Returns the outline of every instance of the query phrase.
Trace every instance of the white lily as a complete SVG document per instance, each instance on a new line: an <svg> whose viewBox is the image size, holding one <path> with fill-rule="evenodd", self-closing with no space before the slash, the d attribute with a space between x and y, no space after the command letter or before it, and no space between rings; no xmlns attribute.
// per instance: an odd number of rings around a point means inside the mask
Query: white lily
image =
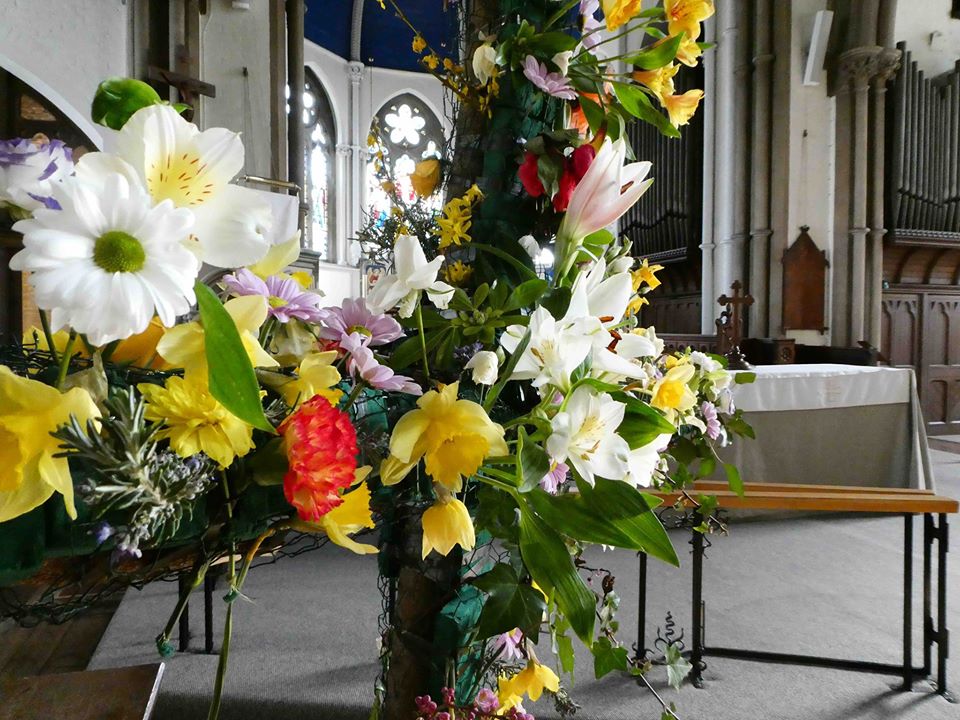
<svg viewBox="0 0 960 720"><path fill-rule="evenodd" d="M585 385L576 389L568 399L564 409L551 420L552 433L546 442L547 452L555 462L570 462L584 480L593 485L597 476L609 479L622 479L628 474L630 449L626 441L615 432L623 420L626 406L606 394L600 394Z"/></svg>
<svg viewBox="0 0 960 720"><path fill-rule="evenodd" d="M648 444L630 451L628 461L629 471L623 480L634 487L649 487L652 481L653 473L661 463L661 454L668 444L672 436L671 434L661 434Z"/></svg>
<svg viewBox="0 0 960 720"><path fill-rule="evenodd" d="M194 230L198 254L203 261L218 267L236 267L248 265L261 259L270 247L269 234L273 219L270 206L257 191L229 184L244 166L244 150L239 135L224 128L214 128L203 131L181 117L175 109L166 105L152 105L136 112L117 135L116 143L117 157L101 154L87 165L109 166L115 172L123 172L120 162L131 165L155 203L170 199L175 206L192 209L196 219Z"/></svg>
<svg viewBox="0 0 960 720"><path fill-rule="evenodd" d="M531 316L528 326L515 325L507 328L501 338L501 345L507 352L514 353L525 334L530 331L530 341L517 363L511 376L513 380L531 379L533 386L539 388L550 384L563 391L569 388L571 374L589 355L594 344L594 337L602 332L602 327L596 318L583 318L572 322L565 320L557 321L544 307L538 307Z"/></svg>
<svg viewBox="0 0 960 720"><path fill-rule="evenodd" d="M621 138L615 141L605 141L583 178L572 193L568 207L557 234L557 244L561 275L566 273L576 257L576 250L585 237L615 222L632 207L649 187L653 180L645 179L651 168L651 162L638 162L624 165L627 149L625 141Z"/></svg>
<svg viewBox="0 0 960 720"><path fill-rule="evenodd" d="M454 291L452 286L436 279L445 258L438 256L428 263L418 239L414 236L402 235L396 240L394 251L396 273L384 277L377 283L367 299L367 307L374 313L384 313L399 304L399 316L405 318L411 316L421 295L424 290L436 307L443 309L447 307Z"/></svg>

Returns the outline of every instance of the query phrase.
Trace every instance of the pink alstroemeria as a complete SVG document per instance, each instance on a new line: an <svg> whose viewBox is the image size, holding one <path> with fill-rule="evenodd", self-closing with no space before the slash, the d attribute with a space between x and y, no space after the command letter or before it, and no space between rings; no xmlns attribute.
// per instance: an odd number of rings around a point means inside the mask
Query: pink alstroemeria
<svg viewBox="0 0 960 720"><path fill-rule="evenodd" d="M418 396L423 394L422 389L409 377L395 374L392 369L378 361L371 350L364 343L364 338L358 333L352 333L340 340L340 347L348 353L347 369L354 378L358 376L373 388L388 391L402 392Z"/></svg>
<svg viewBox="0 0 960 720"><path fill-rule="evenodd" d="M494 650L500 657L499 659L504 662L508 662L521 659L524 657L521 647L523 640L523 633L518 627L513 630L504 633L497 637L494 643Z"/></svg>
<svg viewBox="0 0 960 720"><path fill-rule="evenodd" d="M637 162L624 165L627 149L625 141L621 138L615 141L605 140L600 150L570 197L568 208L559 228L557 236L557 247L558 267L565 272L573 262L574 250L589 235L614 223L636 203L652 183L653 179L645 179L652 167L650 162Z"/></svg>
<svg viewBox="0 0 960 720"><path fill-rule="evenodd" d="M325 339L339 341L353 333L359 333L363 338L364 344L371 346L385 345L403 336L403 331L399 323L393 318L387 315L374 313L367 308L365 300L361 298L344 300L341 307L323 308L319 310L320 336Z"/></svg>
<svg viewBox="0 0 960 720"><path fill-rule="evenodd" d="M539 484L542 489L549 494L553 495L557 494L560 486L567 480L569 473L569 467L560 461L559 463L551 463L551 470L540 480Z"/></svg>
<svg viewBox="0 0 960 720"><path fill-rule="evenodd" d="M565 100L573 100L577 99L577 94L571 85L569 79L558 73L549 72L545 64L540 62L532 55L528 55L524 61L524 76L532 83L544 92L552 96Z"/></svg>

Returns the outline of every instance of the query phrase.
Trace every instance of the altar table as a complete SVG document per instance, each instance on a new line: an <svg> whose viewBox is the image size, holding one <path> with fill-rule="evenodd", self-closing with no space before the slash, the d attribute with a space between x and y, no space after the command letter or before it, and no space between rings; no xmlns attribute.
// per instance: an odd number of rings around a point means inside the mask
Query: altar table
<svg viewBox="0 0 960 720"><path fill-rule="evenodd" d="M830 364L757 366L755 382L734 386L734 401L756 433L756 441L741 437L720 452L721 458L738 466L744 481L752 482L910 488L929 489L934 488L925 429L918 400L915 376L911 369Z"/></svg>

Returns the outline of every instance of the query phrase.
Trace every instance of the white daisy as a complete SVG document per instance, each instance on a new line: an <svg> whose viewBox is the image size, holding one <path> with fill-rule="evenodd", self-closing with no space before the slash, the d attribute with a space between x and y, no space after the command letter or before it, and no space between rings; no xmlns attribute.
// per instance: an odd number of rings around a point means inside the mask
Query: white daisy
<svg viewBox="0 0 960 720"><path fill-rule="evenodd" d="M174 324L178 315L186 313L195 301L193 285L199 271L199 260L185 245L194 219L190 212L165 201L155 205L139 185L120 173L86 173L86 179L69 178L52 190L62 210L38 209L33 218L18 222L13 228L24 235L24 248L11 259L10 268L28 273L38 306L51 312L51 321L57 328L68 326L86 335L92 344L101 345L144 331L155 313L167 327Z"/></svg>

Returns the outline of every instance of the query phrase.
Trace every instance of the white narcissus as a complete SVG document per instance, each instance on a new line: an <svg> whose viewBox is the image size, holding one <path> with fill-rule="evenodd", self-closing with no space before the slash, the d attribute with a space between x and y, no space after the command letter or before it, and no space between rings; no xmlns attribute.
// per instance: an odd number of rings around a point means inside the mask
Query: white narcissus
<svg viewBox="0 0 960 720"><path fill-rule="evenodd" d="M444 260L443 256L438 256L428 263L418 239L414 236L402 235L396 241L394 249L394 261L396 273L383 277L374 287L367 299L367 306L373 313L382 313L386 312L399 304L399 316L405 318L410 318L424 290L436 307L443 309L447 307L454 291L451 285L436 279Z"/></svg>
<svg viewBox="0 0 960 720"><path fill-rule="evenodd" d="M38 209L33 218L16 223L14 230L24 235L24 247L10 262L11 269L28 272L38 306L51 312L51 322L55 329L68 326L85 335L92 344L101 345L145 331L155 314L165 326L174 325L177 316L186 313L195 301L193 286L201 264L184 244L193 224L193 214L167 201L154 205L137 181L122 173L88 173L67 179L51 189L62 210Z"/></svg>
<svg viewBox="0 0 960 720"><path fill-rule="evenodd" d="M270 247L270 230L273 220L271 208L256 191L230 184L244 166L244 148L238 134L224 128L213 128L203 131L181 117L175 109L166 105L152 105L136 112L117 135L116 147L118 158L102 154L98 162L115 164L118 159L131 165L156 203L169 200L178 207L188 208L197 216L194 231L199 257L210 265L233 268L252 264L264 257Z"/></svg>
<svg viewBox="0 0 960 720"><path fill-rule="evenodd" d="M607 394L600 394L585 385L577 388L567 400L564 409L556 414L551 421L552 433L546 441L547 452L555 462L570 462L585 481L593 485L597 476L617 480L624 479L629 469L629 444L615 432L624 419L626 404L616 401Z"/></svg>

